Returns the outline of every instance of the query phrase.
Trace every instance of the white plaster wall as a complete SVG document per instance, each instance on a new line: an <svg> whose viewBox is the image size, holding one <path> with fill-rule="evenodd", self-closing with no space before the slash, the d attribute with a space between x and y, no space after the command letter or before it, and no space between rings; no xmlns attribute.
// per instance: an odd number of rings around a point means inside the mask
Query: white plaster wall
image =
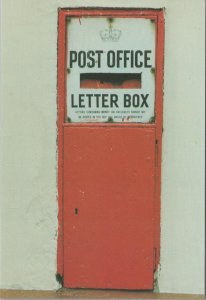
<svg viewBox="0 0 206 300"><path fill-rule="evenodd" d="M57 33L57 8L73 6L114 6L166 8L165 63L164 131L163 142L162 204L161 219L161 270L159 276L160 291L178 293L204 293L204 286L204 137L204 0L112 0L87 1L59 0L3 0L2 19L2 41L1 52L2 68L1 113L2 142L1 151L1 242L0 288L17 289L57 289L58 285L55 280L56 264L57 216L56 185L56 71L57 55L56 49Z"/></svg>

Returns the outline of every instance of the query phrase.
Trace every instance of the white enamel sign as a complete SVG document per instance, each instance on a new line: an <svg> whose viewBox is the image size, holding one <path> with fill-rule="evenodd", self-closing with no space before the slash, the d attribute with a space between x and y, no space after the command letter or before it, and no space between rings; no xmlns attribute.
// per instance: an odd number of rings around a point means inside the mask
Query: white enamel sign
<svg viewBox="0 0 206 300"><path fill-rule="evenodd" d="M155 62L155 24L150 19L138 18L110 18L85 17L81 18L69 18L67 25L68 42L67 49L67 113L69 122L125 122L146 123L154 121L155 113L155 78L154 74Z"/></svg>

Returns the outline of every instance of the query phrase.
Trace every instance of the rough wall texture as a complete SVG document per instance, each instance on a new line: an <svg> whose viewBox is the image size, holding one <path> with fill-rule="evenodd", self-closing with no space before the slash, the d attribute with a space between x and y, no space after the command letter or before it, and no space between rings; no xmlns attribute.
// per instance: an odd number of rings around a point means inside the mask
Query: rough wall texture
<svg viewBox="0 0 206 300"><path fill-rule="evenodd" d="M56 265L57 216L56 161L56 115L57 11L58 7L97 5L97 1L47 0L3 0L2 30L2 92L1 111L2 135L1 168L1 288L22 289L57 289L58 285L55 279ZM160 292L193 293L203 293L204 253L203 229L204 225L204 201L203 162L204 158L203 127L204 96L203 91L204 77L204 43L203 39L204 29L204 0L160 1L144 0L113 1L98 1L98 6L166 7L165 75L163 155L161 230L161 270L159 274Z"/></svg>

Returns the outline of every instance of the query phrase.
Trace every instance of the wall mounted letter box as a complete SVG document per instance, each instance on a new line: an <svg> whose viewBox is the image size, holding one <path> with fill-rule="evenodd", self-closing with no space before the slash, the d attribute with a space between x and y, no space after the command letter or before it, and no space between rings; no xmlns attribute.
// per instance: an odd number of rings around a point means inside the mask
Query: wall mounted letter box
<svg viewBox="0 0 206 300"><path fill-rule="evenodd" d="M59 9L58 42L58 187L59 209L58 266L58 271L63 277L64 287L80 288L127 289L153 290L154 286L154 274L159 263L160 243L160 184L161 162L162 118L163 78L163 55L164 23L162 10L112 9Z"/></svg>

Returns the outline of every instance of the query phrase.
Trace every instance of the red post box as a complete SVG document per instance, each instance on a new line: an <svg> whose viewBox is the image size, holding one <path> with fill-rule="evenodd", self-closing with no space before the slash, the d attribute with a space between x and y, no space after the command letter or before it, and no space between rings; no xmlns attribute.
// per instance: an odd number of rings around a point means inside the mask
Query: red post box
<svg viewBox="0 0 206 300"><path fill-rule="evenodd" d="M58 273L63 276L64 287L77 288L131 289L152 290L154 286L154 274L159 263L160 247L160 190L162 123L164 22L163 10L113 9L59 9L58 41L58 193L59 215L58 258Z"/></svg>

